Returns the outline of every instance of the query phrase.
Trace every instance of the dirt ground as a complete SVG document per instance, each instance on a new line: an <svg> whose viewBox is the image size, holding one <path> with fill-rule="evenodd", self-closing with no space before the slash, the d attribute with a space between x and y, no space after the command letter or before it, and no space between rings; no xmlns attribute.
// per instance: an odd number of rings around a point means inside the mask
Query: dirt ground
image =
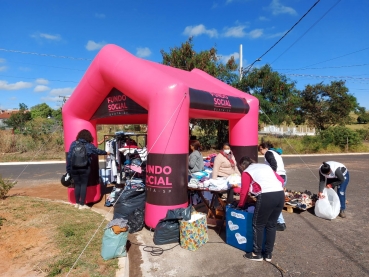
<svg viewBox="0 0 369 277"><path fill-rule="evenodd" d="M315 216L313 210L294 214L284 213L287 226L287 230L283 232L278 232L273 259L284 271L284 276L369 276L369 246L368 242L369 234L369 208L367 200L369 193L369 155L339 156L333 157L329 156L303 157L284 157L288 178L288 189L302 191L306 189L316 193L318 185L317 177L317 168L322 161L333 160L344 163L350 170L351 179L347 192L348 205L346 219L337 218L331 221L320 219ZM272 266L267 266L263 263L250 265L251 272L247 271L249 261L242 259L240 251L232 251L229 255L234 255L234 261L240 260L240 263L224 264L214 261L213 272L209 272L207 266L200 265L196 260L192 261L193 255L188 257L190 266L198 267L198 275L176 275L180 276L226 276L240 276L257 272L262 276L280 276L279 271L271 271ZM67 201L66 189L57 182L37 186L13 188L9 195L25 195L50 199ZM150 272L144 275L140 271L143 263L150 262L143 259L139 251L130 251L130 272L137 276L166 276L165 271L155 268L156 272ZM8 266L19 266L26 261L18 261L11 255L1 255L0 260ZM34 244L42 243L43 234L32 234ZM10 254L17 251L14 245L6 244ZM104 200L94 206L99 208L109 210L104 204ZM162 257L158 257L153 263L160 263ZM164 255L175 256L175 252L168 252ZM19 244L25 235L19 234ZM134 237L130 237L132 242L137 242ZM219 245L219 252L224 247ZM220 239L224 240L224 232ZM230 269L224 272L225 267ZM176 266L173 262L171 266Z"/></svg>

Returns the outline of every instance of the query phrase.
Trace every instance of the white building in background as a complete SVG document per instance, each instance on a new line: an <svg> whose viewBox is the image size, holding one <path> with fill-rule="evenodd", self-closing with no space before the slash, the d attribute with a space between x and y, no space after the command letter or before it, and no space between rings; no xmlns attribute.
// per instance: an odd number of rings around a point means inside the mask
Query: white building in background
<svg viewBox="0 0 369 277"><path fill-rule="evenodd" d="M311 136L315 136L316 132L315 133L315 128L310 128L306 126L300 127L294 127L280 126L268 125L270 126L263 127L259 132L259 134L283 135L292 136L304 136L306 135Z"/></svg>

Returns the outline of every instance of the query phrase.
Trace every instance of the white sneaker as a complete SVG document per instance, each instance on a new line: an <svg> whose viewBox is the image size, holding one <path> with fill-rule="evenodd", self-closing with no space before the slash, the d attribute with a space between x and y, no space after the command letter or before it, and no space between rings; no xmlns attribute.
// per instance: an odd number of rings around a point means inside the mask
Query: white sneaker
<svg viewBox="0 0 369 277"><path fill-rule="evenodd" d="M79 209L90 209L90 207L86 205L81 205L80 204Z"/></svg>
<svg viewBox="0 0 369 277"><path fill-rule="evenodd" d="M74 204L73 206L78 209L79 208L79 204Z"/></svg>

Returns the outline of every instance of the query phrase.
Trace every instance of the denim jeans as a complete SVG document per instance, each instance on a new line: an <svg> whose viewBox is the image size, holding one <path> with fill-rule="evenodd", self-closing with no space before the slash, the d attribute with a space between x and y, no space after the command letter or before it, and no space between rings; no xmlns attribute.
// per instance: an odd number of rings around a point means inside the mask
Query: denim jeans
<svg viewBox="0 0 369 277"><path fill-rule="evenodd" d="M345 176L344 175L345 179L344 181L341 185L337 186L337 192L340 202L341 206L341 210L345 210L346 206L346 189L348 185L350 179L349 172L348 170Z"/></svg>
<svg viewBox="0 0 369 277"><path fill-rule="evenodd" d="M73 178L75 187L74 192L75 194L76 204L83 205L85 204L86 195L90 172L90 167L86 168L76 169L71 169L71 177Z"/></svg>
<svg viewBox="0 0 369 277"><path fill-rule="evenodd" d="M277 223L280 224L285 224L285 222L282 212L281 212L277 220ZM287 176L285 175L281 175L281 176L284 180L283 188L284 186L285 188L287 181Z"/></svg>
<svg viewBox="0 0 369 277"><path fill-rule="evenodd" d="M265 244L265 254L272 254L276 235L276 227L277 219L282 210L284 203L284 191L278 191L276 192L261 193L258 197L255 208L253 220L253 232L254 236L253 243L253 251L255 255L261 254L262 250L262 245L264 238L264 234L266 235ZM265 234L264 229L266 229Z"/></svg>

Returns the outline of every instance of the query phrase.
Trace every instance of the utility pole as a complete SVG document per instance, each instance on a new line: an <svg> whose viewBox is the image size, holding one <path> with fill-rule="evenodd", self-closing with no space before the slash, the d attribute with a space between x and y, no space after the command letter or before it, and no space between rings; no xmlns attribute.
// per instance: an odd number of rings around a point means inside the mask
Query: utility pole
<svg viewBox="0 0 369 277"><path fill-rule="evenodd" d="M240 44L240 58L239 73L239 78L240 82L242 80L243 68L243 57L242 44Z"/></svg>

